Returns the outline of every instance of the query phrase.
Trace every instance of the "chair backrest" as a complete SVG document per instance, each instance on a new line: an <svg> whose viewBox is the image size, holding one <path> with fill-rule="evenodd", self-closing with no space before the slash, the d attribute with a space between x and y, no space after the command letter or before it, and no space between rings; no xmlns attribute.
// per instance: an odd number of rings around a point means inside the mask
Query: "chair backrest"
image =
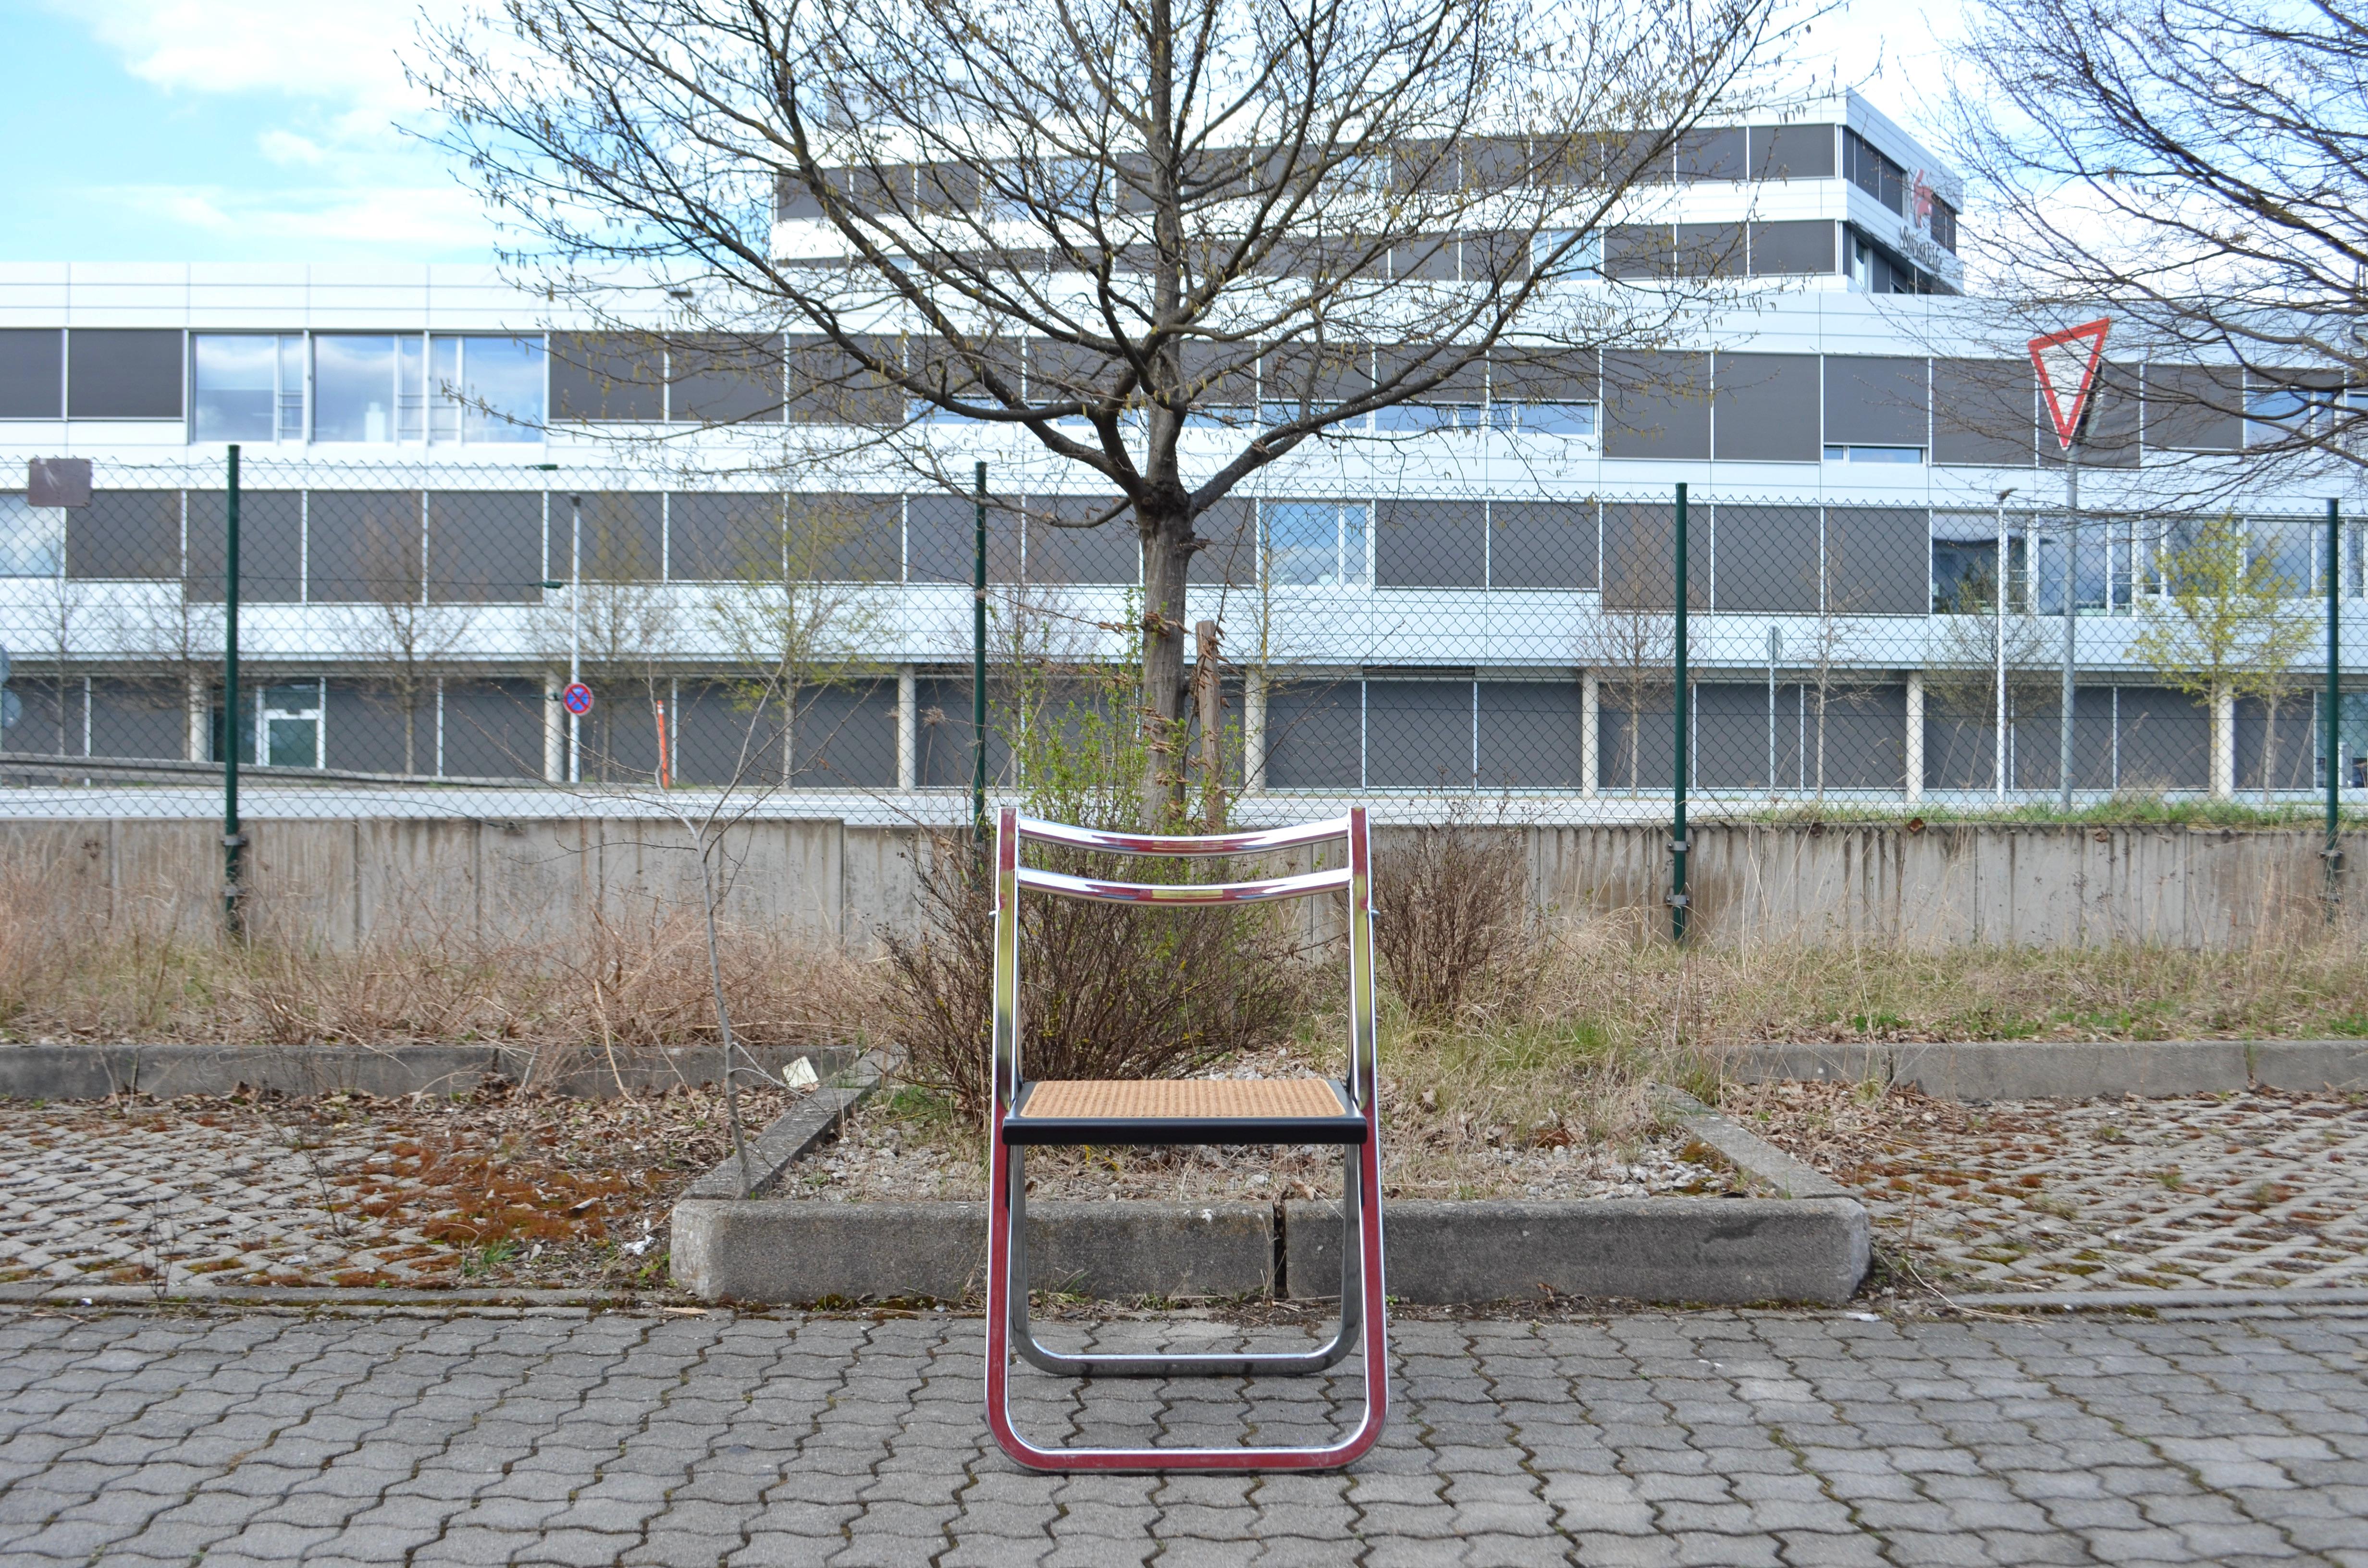
<svg viewBox="0 0 2368 1568"><path fill-rule="evenodd" d="M1372 1114L1377 1048L1374 994L1371 844L1366 808L1353 806L1344 817L1250 833L1190 835L1108 833L1027 816L1008 805L997 813L995 869L994 995L993 1040L995 1091L998 1114L1008 1109L1019 1082L1019 892L1030 890L1062 897L1144 905L1225 905L1341 892L1347 893L1350 1035L1348 1085L1360 1108ZM1021 865L1021 847L1026 841L1137 857L1199 858L1262 854L1337 841L1345 842L1347 864L1338 869L1248 881L1160 884L1078 877Z"/></svg>

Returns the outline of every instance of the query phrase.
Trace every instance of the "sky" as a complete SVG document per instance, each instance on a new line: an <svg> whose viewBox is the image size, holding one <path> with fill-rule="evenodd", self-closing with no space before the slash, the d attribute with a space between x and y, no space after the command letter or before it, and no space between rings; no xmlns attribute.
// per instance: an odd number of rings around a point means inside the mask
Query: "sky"
<svg viewBox="0 0 2368 1568"><path fill-rule="evenodd" d="M0 144L20 149L0 170L0 261L467 262L489 260L501 236L444 155L409 134L436 125L425 98L404 81L399 51L412 47L423 0L0 0L0 31L14 62L9 93L0 96ZM1816 24L1806 51L1820 77L1836 71L1907 130L1920 130L1940 74L1935 30L1946 31L1960 0L1844 0L1839 12ZM457 15L465 0L426 0L437 17Z"/></svg>

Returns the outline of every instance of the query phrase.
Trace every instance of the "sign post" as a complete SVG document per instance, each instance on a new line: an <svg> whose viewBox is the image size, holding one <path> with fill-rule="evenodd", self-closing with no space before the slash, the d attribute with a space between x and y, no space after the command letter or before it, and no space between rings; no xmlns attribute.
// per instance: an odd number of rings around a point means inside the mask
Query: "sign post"
<svg viewBox="0 0 2368 1568"><path fill-rule="evenodd" d="M2064 632L2059 723L2059 809L2068 816L2073 808L2075 677L2077 648L2077 571L2079 520L2078 443L2100 369L2110 318L2100 319L2030 341L2028 346L2046 407L2066 461L2067 494L2063 595Z"/></svg>

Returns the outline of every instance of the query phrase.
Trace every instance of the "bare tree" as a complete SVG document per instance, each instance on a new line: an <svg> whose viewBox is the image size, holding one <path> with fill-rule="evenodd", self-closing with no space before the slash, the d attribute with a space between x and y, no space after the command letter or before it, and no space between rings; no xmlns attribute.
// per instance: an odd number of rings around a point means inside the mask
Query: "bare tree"
<svg viewBox="0 0 2368 1568"><path fill-rule="evenodd" d="M2014 713L2040 710L2052 703L2059 687L2048 661L2058 647L2041 618L2014 611L2010 600L2007 616L1999 617L1998 572L1992 567L1970 573L1958 581L1931 620L1924 677L1927 698L1936 714L1985 731L1995 731L1999 712L1998 639L2004 633L2006 708L2010 724Z"/></svg>
<svg viewBox="0 0 2368 1568"><path fill-rule="evenodd" d="M553 499L554 565L564 568L565 589L546 598L535 623L538 651L555 671L565 671L573 653L601 698L590 716L583 772L603 782L615 778L620 744L618 725L635 717L626 693L637 692L655 730L655 707L667 664L678 643L682 619L654 550L616 496L597 494L579 497L580 519L561 511L562 498ZM772 506L771 496L751 497L760 507ZM568 559L580 544L581 561Z"/></svg>
<svg viewBox="0 0 2368 1568"><path fill-rule="evenodd" d="M2359 464L2368 453L2356 436L2368 407L2340 392L2368 378L2368 15L2342 0L1988 0L1973 10L1959 56L1968 68L1952 95L1952 151L1983 189L1992 213L1973 242L2004 278L2002 292L2031 312L2107 304L2120 319L2115 335L2146 344L2157 360L2194 359L2194 369L2147 373L2148 420L2174 424L2181 413L2250 422L2245 440L2259 452Z"/></svg>
<svg viewBox="0 0 2368 1568"><path fill-rule="evenodd" d="M1641 733L1646 701L1673 688L1676 626L1672 612L1641 607L1605 607L1597 617L1583 625L1577 640L1577 657L1582 666L1598 671L1600 679L1618 694L1623 710L1627 793L1634 799L1641 790Z"/></svg>
<svg viewBox="0 0 2368 1568"><path fill-rule="evenodd" d="M1720 286L1701 278L1578 290L1557 287L1597 269L1588 233L1655 205L1648 185L1705 114L1739 109L1791 47L1790 0L1349 1L1313 7L1264 0L1111 0L987 12L956 0L815 0L780 11L757 0L505 0L498 33L466 23L427 29L412 70L450 115L443 143L465 159L485 197L541 242L527 262L551 294L599 308L620 260L688 274L677 335L791 332L789 381L816 422L854 417L933 469L932 416L998 426L1114 501L1083 528L1130 516L1142 541L1141 711L1147 727L1180 729L1193 521L1264 465L1520 347L1650 346ZM1146 817L1179 811L1184 782L1151 747L1141 789Z"/></svg>
<svg viewBox="0 0 2368 1568"><path fill-rule="evenodd" d="M406 500L383 512L374 511L362 520L359 557L366 598L355 616L367 697L397 715L402 722L403 774L419 775L419 717L424 707L432 712L438 687L467 642L477 613L472 605L450 602L430 591L423 535L414 502Z"/></svg>

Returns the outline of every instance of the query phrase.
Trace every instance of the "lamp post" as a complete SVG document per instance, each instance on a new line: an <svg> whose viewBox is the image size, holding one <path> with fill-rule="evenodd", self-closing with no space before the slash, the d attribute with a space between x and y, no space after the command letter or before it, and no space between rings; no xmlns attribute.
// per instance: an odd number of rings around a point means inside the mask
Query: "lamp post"
<svg viewBox="0 0 2368 1568"><path fill-rule="evenodd" d="M1996 601L1995 676L1995 799L2003 804L2008 788L2007 602L2010 589L2009 546L2005 505L2015 490L2010 486L1998 493L1998 541L1994 593Z"/></svg>

